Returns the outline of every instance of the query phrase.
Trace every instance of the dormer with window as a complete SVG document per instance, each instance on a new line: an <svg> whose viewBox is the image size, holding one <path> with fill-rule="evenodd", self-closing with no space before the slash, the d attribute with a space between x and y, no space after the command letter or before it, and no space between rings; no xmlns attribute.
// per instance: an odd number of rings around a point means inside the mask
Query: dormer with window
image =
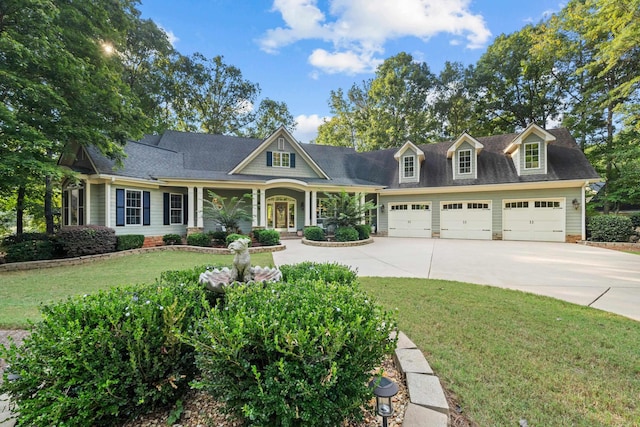
<svg viewBox="0 0 640 427"><path fill-rule="evenodd" d="M399 183L410 183L419 182L420 176L420 171L421 163L425 160L424 152L412 143L408 141L395 153L394 157L399 164Z"/></svg>
<svg viewBox="0 0 640 427"><path fill-rule="evenodd" d="M542 174L547 174L547 144L554 141L557 138L548 132L535 124L531 124L510 143L504 151L505 154L510 155L519 176Z"/></svg>
<svg viewBox="0 0 640 427"><path fill-rule="evenodd" d="M447 158L452 160L452 167L453 179L477 179L477 159L484 146L474 138L465 132L452 144L447 151Z"/></svg>

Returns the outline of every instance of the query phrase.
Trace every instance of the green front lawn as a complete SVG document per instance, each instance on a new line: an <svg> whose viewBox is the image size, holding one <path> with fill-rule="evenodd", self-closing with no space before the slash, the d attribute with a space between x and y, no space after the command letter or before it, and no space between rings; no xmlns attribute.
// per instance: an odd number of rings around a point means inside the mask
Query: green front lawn
<svg viewBox="0 0 640 427"><path fill-rule="evenodd" d="M464 412L481 426L514 426L525 418L529 425L561 426L640 425L640 351L640 322L597 310L520 292L456 282L418 279L362 277L361 281L364 288L390 309L396 310L400 328L421 348L445 387L456 395ZM151 282L164 270L188 269L203 264L230 265L232 257L180 252L158 252L95 262L87 265L0 274L0 327L24 327L29 319L36 319L39 302L63 299L68 295L89 293L120 284ZM256 265L272 265L271 254L252 254L252 263Z"/></svg>

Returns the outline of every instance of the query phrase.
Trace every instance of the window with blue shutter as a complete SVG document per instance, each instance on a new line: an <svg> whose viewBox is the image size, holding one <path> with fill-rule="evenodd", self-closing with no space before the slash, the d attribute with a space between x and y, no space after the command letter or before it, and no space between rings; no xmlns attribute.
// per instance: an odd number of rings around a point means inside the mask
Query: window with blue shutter
<svg viewBox="0 0 640 427"><path fill-rule="evenodd" d="M186 225L188 224L188 195L184 194L186 195L183 195L183 224Z"/></svg>
<svg viewBox="0 0 640 427"><path fill-rule="evenodd" d="M295 153L290 153L290 166L291 168L295 168L295 157L296 159Z"/></svg>
<svg viewBox="0 0 640 427"><path fill-rule="evenodd" d="M125 189L116 189L116 226L125 226Z"/></svg>
<svg viewBox="0 0 640 427"><path fill-rule="evenodd" d="M270 167L272 166L273 162L273 153L271 151L267 151L267 166Z"/></svg>
<svg viewBox="0 0 640 427"><path fill-rule="evenodd" d="M143 194L143 225L145 226L149 226L150 224L150 192L148 191L144 191Z"/></svg>
<svg viewBox="0 0 640 427"><path fill-rule="evenodd" d="M163 193L163 224L166 225L170 225L170 193Z"/></svg>

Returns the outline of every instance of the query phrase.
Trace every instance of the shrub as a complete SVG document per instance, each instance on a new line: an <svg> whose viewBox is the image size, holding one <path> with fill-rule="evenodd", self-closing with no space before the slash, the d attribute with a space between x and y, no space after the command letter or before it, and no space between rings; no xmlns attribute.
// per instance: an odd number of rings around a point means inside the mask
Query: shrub
<svg viewBox="0 0 640 427"><path fill-rule="evenodd" d="M49 241L49 236L45 233L41 233L33 232L31 233L25 233L19 234L9 235L3 238L2 243L2 247L8 247L15 244L20 243L27 241Z"/></svg>
<svg viewBox="0 0 640 427"><path fill-rule="evenodd" d="M592 241L613 242L628 242L633 231L632 226L632 222L630 218L624 216L612 215L600 215L591 218L589 222L589 228Z"/></svg>
<svg viewBox="0 0 640 427"><path fill-rule="evenodd" d="M244 238L245 239L249 239L247 240L251 241L251 238L248 236L240 234L234 233L227 235L225 242L227 246L234 241ZM251 243L249 243L249 245L250 247Z"/></svg>
<svg viewBox="0 0 640 427"><path fill-rule="evenodd" d="M194 233L187 236L187 245L196 246L207 247L211 246L211 238L208 234L204 233Z"/></svg>
<svg viewBox="0 0 640 427"><path fill-rule="evenodd" d="M208 233L213 241L217 244L222 245L226 242L227 232L223 231L212 231Z"/></svg>
<svg viewBox="0 0 640 427"><path fill-rule="evenodd" d="M101 226L68 226L61 229L57 235L63 251L66 257L75 257L113 252L116 250L117 239L114 230L110 228Z"/></svg>
<svg viewBox="0 0 640 427"><path fill-rule="evenodd" d="M371 226L367 224L359 224L355 226L354 227L358 233L358 240L365 240L369 238L371 233Z"/></svg>
<svg viewBox="0 0 640 427"><path fill-rule="evenodd" d="M53 259L55 252L55 246L53 242L49 240L37 240L23 240L18 243L12 244L6 247L6 253L5 260L10 263L17 262L22 262Z"/></svg>
<svg viewBox="0 0 640 427"><path fill-rule="evenodd" d="M279 267L282 274L282 281L289 283L305 280L322 280L329 283L337 283L345 285L354 284L357 280L357 271L352 270L349 266L343 265L336 263L319 263L307 261L301 263L289 265L283 265Z"/></svg>
<svg viewBox="0 0 640 427"><path fill-rule="evenodd" d="M163 236L163 243L166 245L181 245L182 243L182 238L180 235L176 234L167 234Z"/></svg>
<svg viewBox="0 0 640 427"><path fill-rule="evenodd" d="M8 392L19 406L21 425L122 425L122 421L160 406L171 404L188 388L189 381L195 376L194 349L177 338L177 333L187 333L197 318L202 318L208 309L204 293L198 285L157 284L123 287L83 297L74 297L64 302L42 307L43 321L32 326L30 335L21 347L13 345L6 349L0 345L0 357L5 358L12 373L20 375L16 381L4 381L0 387L0 393Z"/></svg>
<svg viewBox="0 0 640 427"><path fill-rule="evenodd" d="M325 239L325 234L324 230L320 227L316 226L309 226L311 227L306 227L304 230L304 235L305 239L315 241L324 241Z"/></svg>
<svg viewBox="0 0 640 427"><path fill-rule="evenodd" d="M276 230L269 229L267 230L262 230L259 232L259 236L258 240L262 245L267 246L273 246L279 244L280 240L280 233Z"/></svg>
<svg viewBox="0 0 640 427"><path fill-rule="evenodd" d="M197 353L196 360L201 372L199 386L225 401L227 410L243 416L251 426L338 426L346 419L361 417L361 406L371 398L371 392L367 386L371 371L394 347L394 341L388 337L395 325L389 316L362 291L354 287L320 281L301 281L294 283L271 283L265 286L237 286L227 290L224 309L215 309L201 325L193 340Z"/></svg>
<svg viewBox="0 0 640 427"><path fill-rule="evenodd" d="M631 221L633 229L640 227L640 212L636 212L630 216Z"/></svg>
<svg viewBox="0 0 640 427"><path fill-rule="evenodd" d="M116 250L121 251L140 248L144 245L145 235L120 235L116 237Z"/></svg>
<svg viewBox="0 0 640 427"><path fill-rule="evenodd" d="M359 237L358 231L353 227L338 227L335 232L335 237L336 241L340 242L357 241Z"/></svg>

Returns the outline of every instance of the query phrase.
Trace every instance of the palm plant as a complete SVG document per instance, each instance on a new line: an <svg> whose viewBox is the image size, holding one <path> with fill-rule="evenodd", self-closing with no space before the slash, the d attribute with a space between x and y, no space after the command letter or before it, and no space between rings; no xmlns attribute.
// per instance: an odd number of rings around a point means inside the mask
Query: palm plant
<svg viewBox="0 0 640 427"><path fill-rule="evenodd" d="M203 200L203 213L204 217L211 220L215 223L222 227L222 229L228 233L240 232L239 226L241 221L250 220L254 217L248 212L245 205L251 198L251 194L245 194L240 197L236 196L229 198L222 197L212 191L208 191L210 200Z"/></svg>
<svg viewBox="0 0 640 427"><path fill-rule="evenodd" d="M325 222L328 226L341 227L352 227L363 222L366 213L370 210L375 209L376 205L370 201L360 204L361 197L361 193L356 193L352 195L343 190L337 194L325 193L326 198L323 203L326 208L327 216Z"/></svg>

